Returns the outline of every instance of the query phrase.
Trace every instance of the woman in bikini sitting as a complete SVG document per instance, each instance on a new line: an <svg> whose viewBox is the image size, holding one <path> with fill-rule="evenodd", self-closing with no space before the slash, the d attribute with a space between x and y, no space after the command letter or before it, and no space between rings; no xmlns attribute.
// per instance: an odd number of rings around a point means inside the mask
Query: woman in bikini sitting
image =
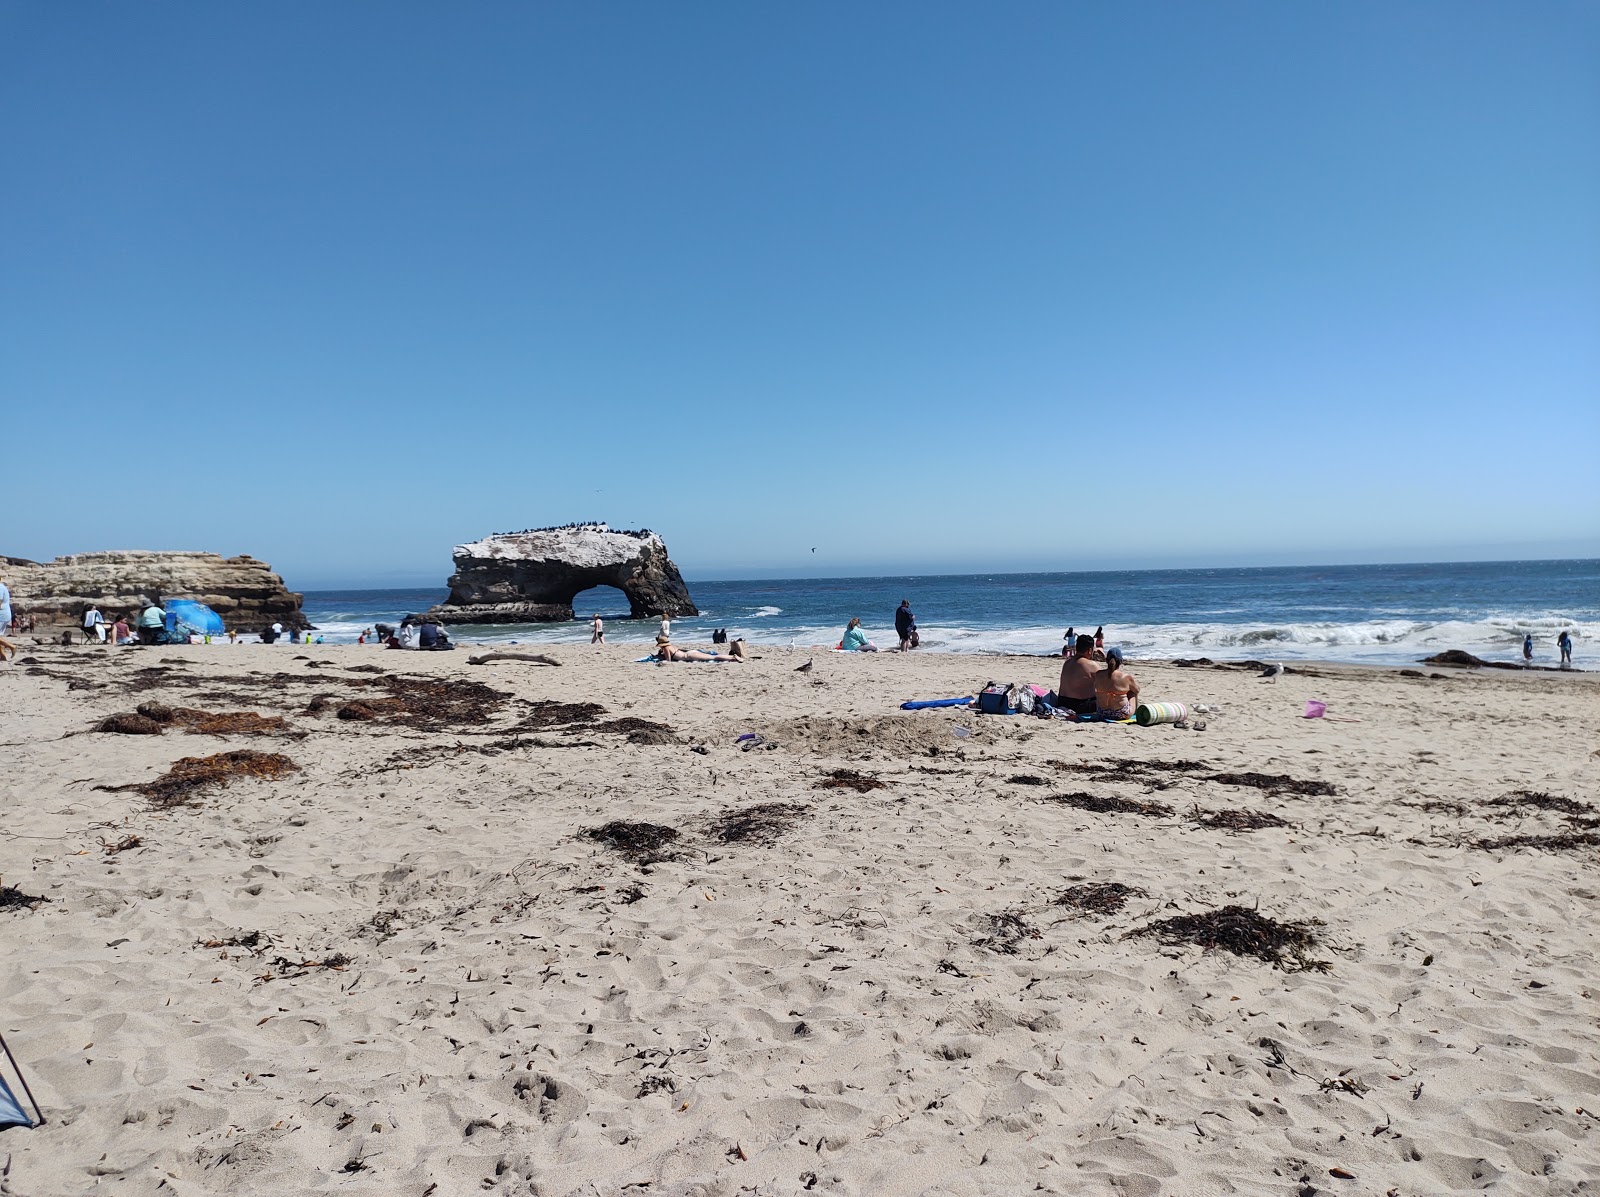
<svg viewBox="0 0 1600 1197"><path fill-rule="evenodd" d="M1100 718L1110 720L1132 719L1140 688L1134 678L1123 669L1123 654L1119 648L1110 648L1105 652L1108 668L1095 675L1094 682L1097 713Z"/></svg>
<svg viewBox="0 0 1600 1197"><path fill-rule="evenodd" d="M658 635L656 639L656 651L654 655L658 663L677 662L719 662L736 661L743 662L743 656L728 656L691 649L680 649L673 646L667 636Z"/></svg>

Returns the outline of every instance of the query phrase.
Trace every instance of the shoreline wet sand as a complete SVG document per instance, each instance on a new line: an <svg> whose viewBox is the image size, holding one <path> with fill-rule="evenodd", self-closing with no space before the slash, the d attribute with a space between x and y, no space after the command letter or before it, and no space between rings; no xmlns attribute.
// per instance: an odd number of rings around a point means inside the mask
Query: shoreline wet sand
<svg viewBox="0 0 1600 1197"><path fill-rule="evenodd" d="M0 675L10 814L0 836L6 957L0 1023L51 1123L0 1137L14 1191L40 1197L118 1185L127 1192L640 1193L1087 1193L1579 1191L1600 1176L1599 1068L1592 953L1600 827L1592 730L1600 713L1600 676L1298 663L1274 683L1238 671L1131 662L1146 697L1219 705L1204 732L897 710L899 701L971 693L987 680L1054 683L1051 658L809 653L754 645L749 665L636 665L640 645L540 645L561 667L346 646L221 646L113 652L29 645ZM139 717L135 734L90 731L115 714ZM1300 719L1308 698L1353 722Z"/></svg>

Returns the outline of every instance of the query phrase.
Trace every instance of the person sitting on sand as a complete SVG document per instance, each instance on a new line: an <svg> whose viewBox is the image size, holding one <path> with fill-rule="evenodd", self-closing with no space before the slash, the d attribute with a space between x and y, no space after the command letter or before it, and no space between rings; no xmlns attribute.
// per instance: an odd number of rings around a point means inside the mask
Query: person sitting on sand
<svg viewBox="0 0 1600 1197"><path fill-rule="evenodd" d="M839 646L843 651L878 652L878 647L868 639L862 629L859 617L851 617Z"/></svg>
<svg viewBox="0 0 1600 1197"><path fill-rule="evenodd" d="M132 641L131 629L128 624L126 615L119 614L113 626L113 642L117 645L125 645Z"/></svg>
<svg viewBox="0 0 1600 1197"><path fill-rule="evenodd" d="M677 662L709 662L744 661L743 656L724 656L699 650L674 648L667 636L659 634L656 638L656 651L654 655L658 663Z"/></svg>
<svg viewBox="0 0 1600 1197"><path fill-rule="evenodd" d="M1139 693L1138 683L1123 668L1123 655L1121 649L1114 647L1105 651L1107 668L1098 672L1093 680L1098 714L1105 719L1119 720L1132 718Z"/></svg>
<svg viewBox="0 0 1600 1197"><path fill-rule="evenodd" d="M1093 658L1093 638L1086 634L1077 637L1076 642L1067 647L1072 651L1063 664L1056 692L1047 699L1051 706L1084 715L1092 714L1097 710L1095 678L1105 672Z"/></svg>

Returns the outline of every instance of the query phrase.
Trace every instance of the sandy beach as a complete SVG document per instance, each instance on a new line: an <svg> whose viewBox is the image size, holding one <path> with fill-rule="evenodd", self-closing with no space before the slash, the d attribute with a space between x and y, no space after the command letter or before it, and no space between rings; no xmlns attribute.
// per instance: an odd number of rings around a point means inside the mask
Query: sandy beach
<svg viewBox="0 0 1600 1197"><path fill-rule="evenodd" d="M27 648L0 672L0 738L6 745L0 1024L50 1121L0 1133L0 1192L28 1197L86 1194L986 1194L1564 1194L1600 1191L1600 980L1595 971L1599 675L1302 667L1270 684L1245 671L1130 662L1147 698L1217 704L1203 732L898 709L900 701L972 693L987 680L1055 683L1050 659L755 650L748 665L638 665L643 645L550 647L560 668L356 647ZM154 735L96 732L100 720L152 703ZM168 775L180 757L244 756ZM1308 698L1341 721L1301 719ZM182 711L267 716L216 722Z"/></svg>

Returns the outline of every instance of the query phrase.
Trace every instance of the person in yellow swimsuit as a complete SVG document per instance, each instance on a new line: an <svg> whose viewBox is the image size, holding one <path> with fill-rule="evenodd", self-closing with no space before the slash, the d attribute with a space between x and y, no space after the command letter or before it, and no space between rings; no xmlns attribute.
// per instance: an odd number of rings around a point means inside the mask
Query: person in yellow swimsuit
<svg viewBox="0 0 1600 1197"><path fill-rule="evenodd" d="M1139 687L1136 681L1123 667L1123 655L1120 649L1114 647L1105 651L1108 668L1094 675L1094 683L1097 712L1103 719L1132 719L1139 694Z"/></svg>

